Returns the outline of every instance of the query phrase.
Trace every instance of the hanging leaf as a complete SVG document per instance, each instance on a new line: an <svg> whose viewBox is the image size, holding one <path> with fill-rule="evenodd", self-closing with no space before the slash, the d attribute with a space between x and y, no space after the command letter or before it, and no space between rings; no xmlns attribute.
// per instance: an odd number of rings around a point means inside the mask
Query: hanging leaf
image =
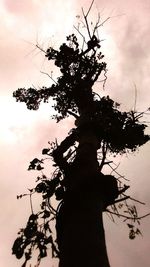
<svg viewBox="0 0 150 267"><path fill-rule="evenodd" d="M131 228L135 227L131 224L128 224L126 225L130 228Z"/></svg>
<svg viewBox="0 0 150 267"><path fill-rule="evenodd" d="M44 215L41 217L45 219L49 217L50 217L50 212L48 210L44 210Z"/></svg>
<svg viewBox="0 0 150 267"><path fill-rule="evenodd" d="M133 229L132 230L131 229L129 233L129 237L132 241L132 239L135 239L135 233Z"/></svg>
<svg viewBox="0 0 150 267"><path fill-rule="evenodd" d="M40 183L36 186L35 191L38 193L42 193L43 192L44 193L46 191L47 187L45 183L43 182Z"/></svg>
<svg viewBox="0 0 150 267"><path fill-rule="evenodd" d="M19 259L23 256L24 250L24 245L23 236L19 237L18 237L15 241L12 248L12 254L15 254L17 258L18 259Z"/></svg>
<svg viewBox="0 0 150 267"><path fill-rule="evenodd" d="M42 154L49 154L47 153L51 150L49 148L45 148L42 150Z"/></svg>

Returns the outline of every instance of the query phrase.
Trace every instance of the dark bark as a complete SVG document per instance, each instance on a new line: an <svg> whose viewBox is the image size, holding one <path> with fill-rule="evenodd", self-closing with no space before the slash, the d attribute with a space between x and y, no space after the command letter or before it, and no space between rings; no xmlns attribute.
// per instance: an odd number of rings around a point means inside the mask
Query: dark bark
<svg viewBox="0 0 150 267"><path fill-rule="evenodd" d="M103 224L102 214L103 210L103 204L100 200L98 196L96 196L90 191L79 196L75 196L78 198L74 202L71 200L64 204L62 208L62 219L61 232L60 255L60 260L59 267L110 267L108 260L106 248L104 231Z"/></svg>
<svg viewBox="0 0 150 267"><path fill-rule="evenodd" d="M79 144L76 157L70 169L68 180L68 190L65 199L60 208L57 220L57 231L60 254L60 260L59 267L110 267L108 260L105 241L105 236L104 232L102 215L104 208L104 202L103 181L103 175L98 172L99 165L97 159L97 153L98 145L97 138L89 131L79 137Z"/></svg>

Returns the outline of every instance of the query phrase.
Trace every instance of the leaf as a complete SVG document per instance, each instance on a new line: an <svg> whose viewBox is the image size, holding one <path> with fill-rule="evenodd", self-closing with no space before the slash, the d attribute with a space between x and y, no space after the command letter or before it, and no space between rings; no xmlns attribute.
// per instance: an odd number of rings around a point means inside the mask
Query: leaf
<svg viewBox="0 0 150 267"><path fill-rule="evenodd" d="M63 199L64 195L65 192L63 187L61 186L59 186L56 190L55 192L56 200L60 200Z"/></svg>
<svg viewBox="0 0 150 267"><path fill-rule="evenodd" d="M44 163L43 162L42 158L40 161L38 158L34 158L30 163L29 168L28 166L28 170L40 170L44 168L42 167L41 167L40 163Z"/></svg>
<svg viewBox="0 0 150 267"><path fill-rule="evenodd" d="M41 161L37 158L35 158L29 163L34 164L35 164L39 162Z"/></svg>
<svg viewBox="0 0 150 267"><path fill-rule="evenodd" d="M41 193L46 191L46 186L44 182L40 182L36 187L35 190L37 193Z"/></svg>
<svg viewBox="0 0 150 267"><path fill-rule="evenodd" d="M27 226L24 230L24 234L26 237L27 238L33 238L31 237L35 236L37 229L37 225L35 224L31 224L27 225Z"/></svg>
<svg viewBox="0 0 150 267"><path fill-rule="evenodd" d="M44 215L41 217L45 219L46 218L50 217L50 212L48 210L44 210Z"/></svg>
<svg viewBox="0 0 150 267"><path fill-rule="evenodd" d="M29 251L25 253L25 257L26 261L30 260L31 258L31 251Z"/></svg>
<svg viewBox="0 0 150 267"><path fill-rule="evenodd" d="M123 206L124 205L120 203L118 206L118 207L120 210Z"/></svg>
<svg viewBox="0 0 150 267"><path fill-rule="evenodd" d="M22 198L23 195L17 195L17 199Z"/></svg>
<svg viewBox="0 0 150 267"><path fill-rule="evenodd" d="M35 170L36 165L31 163L30 164L28 168L28 170Z"/></svg>
<svg viewBox="0 0 150 267"><path fill-rule="evenodd" d="M133 228L135 227L131 224L127 224L127 225L129 228Z"/></svg>
<svg viewBox="0 0 150 267"><path fill-rule="evenodd" d="M31 214L28 221L31 222L37 220L38 216L37 214Z"/></svg>
<svg viewBox="0 0 150 267"><path fill-rule="evenodd" d="M135 239L135 234L134 230L130 230L129 234L129 238L132 240Z"/></svg>
<svg viewBox="0 0 150 267"><path fill-rule="evenodd" d="M46 222L44 225L44 229L47 230L49 229L49 222Z"/></svg>
<svg viewBox="0 0 150 267"><path fill-rule="evenodd" d="M34 189L29 189L28 187L29 192L32 193L33 193Z"/></svg>
<svg viewBox="0 0 150 267"><path fill-rule="evenodd" d="M135 233L138 235L140 234L142 237L142 234L140 230L138 229L140 228L137 228Z"/></svg>
<svg viewBox="0 0 150 267"><path fill-rule="evenodd" d="M42 245L40 245L39 248L40 252L39 257L42 258L46 257L47 255L47 250L46 246Z"/></svg>
<svg viewBox="0 0 150 267"><path fill-rule="evenodd" d="M45 244L51 243L52 245L53 241L51 234L45 241Z"/></svg>
<svg viewBox="0 0 150 267"><path fill-rule="evenodd" d="M40 171L41 170L45 168L43 167L41 167L40 163L39 165L37 165L36 169Z"/></svg>
<svg viewBox="0 0 150 267"><path fill-rule="evenodd" d="M37 239L37 240L39 243L44 240L44 233L43 233L39 231L36 233Z"/></svg>
<svg viewBox="0 0 150 267"><path fill-rule="evenodd" d="M23 255L24 251L24 247L23 238L22 236L20 237L18 237L14 242L12 249L12 254L16 254L14 255L18 258L16 259L20 259Z"/></svg>
<svg viewBox="0 0 150 267"><path fill-rule="evenodd" d="M45 148L42 150L42 154L49 154L47 153L51 150L49 148Z"/></svg>

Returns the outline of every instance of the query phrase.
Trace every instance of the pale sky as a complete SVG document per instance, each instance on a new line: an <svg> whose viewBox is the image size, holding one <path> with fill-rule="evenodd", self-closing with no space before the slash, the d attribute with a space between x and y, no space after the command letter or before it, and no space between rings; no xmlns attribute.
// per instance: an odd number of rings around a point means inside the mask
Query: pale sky
<svg viewBox="0 0 150 267"><path fill-rule="evenodd" d="M57 137L60 141L71 128L71 121L64 121L59 125L49 119L52 112L50 105L42 106L39 111L28 111L23 104L16 103L12 96L12 92L20 87L49 85L51 81L39 71L52 71L53 67L34 46L37 42L46 48L49 44L56 48L64 40L66 35L72 33L73 26L76 22L76 15L81 14L81 7L88 8L90 0L54 0L0 0L0 16L1 20L0 27L0 94L0 148L1 175L0 184L1 211L0 226L1 231L0 246L0 267L20 267L22 262L17 260L11 253L12 244L20 227L25 225L30 209L28 199L17 201L15 195L25 193L27 188L33 187L36 174L27 172L29 161L40 155L42 148L47 146L47 142ZM137 89L137 100L136 105L140 112L150 106L150 94L149 90L150 82L150 0L128 0L124 1L114 0L95 0L95 4L91 13L91 20L95 20L98 10L103 18L112 17L100 31L101 38L106 40L102 42L102 50L105 55L105 59L108 64L108 78L104 94L109 94L115 100L122 103L122 108L133 108L135 100L135 84ZM132 241L128 239L128 229L121 221L114 224L106 218L105 222L106 238L111 267L150 267L150 216L142 221L143 238L140 237ZM149 162L150 144L147 144L134 155L123 156L119 171L131 180L131 190L132 196L147 203L146 207L139 207L141 215L150 211L150 184L149 179L150 167ZM50 258L42 262L41 267L50 266ZM58 266L53 261L53 267Z"/></svg>

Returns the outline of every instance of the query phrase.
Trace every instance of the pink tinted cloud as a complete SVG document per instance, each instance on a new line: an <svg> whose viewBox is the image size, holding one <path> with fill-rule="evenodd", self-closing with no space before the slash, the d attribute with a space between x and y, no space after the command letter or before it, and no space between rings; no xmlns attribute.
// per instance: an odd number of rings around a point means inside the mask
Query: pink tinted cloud
<svg viewBox="0 0 150 267"><path fill-rule="evenodd" d="M140 90L138 93L138 100L143 107L150 99L148 90L150 82L149 69L149 24L150 26L149 17L150 2L145 0L119 1L115 0L101 1L94 1L99 10L103 12L103 16L125 14L125 16L117 17L109 21L104 27L107 32L108 39L102 45L102 49L110 40L109 35L114 42L114 53L109 53L113 51L111 41L109 48L105 53L108 64L108 81L105 92L107 94L111 93L114 98L130 106L134 103L134 92L132 80L134 80ZM49 109L46 113L45 118L38 113L32 125L27 122L23 129L17 124L15 132L21 136L15 144L9 144L6 140L1 148L0 158L2 166L1 169L1 202L2 214L0 223L3 234L1 238L0 266L17 267L21 265L11 254L11 246L19 227L23 227L27 217L29 206L25 199L24 203L24 210L22 202L16 202L16 194L22 193L26 192L26 188L34 183L34 179L35 175L29 174L26 170L28 166L28 162L34 157L41 155L41 149L47 146L47 142L53 140L57 137L60 142L72 125L69 121L56 124L46 119L50 116ZM41 0L34 1L30 0L5 0L4 2L7 13L5 20L2 20L0 28L0 70L1 92L10 96L15 89L20 86L29 86L33 84L38 85L40 78L44 82L39 73L41 66L31 52L30 56L25 57L33 48L20 41L20 34L28 40L35 41L35 35L30 32L31 26L39 24L49 17L49 25L56 26L56 22L59 21L56 28L61 28L64 35L64 29L58 18L62 16L64 18L72 15L64 8L64 4L67 6L71 2L59 0L55 1L49 0ZM116 229L109 220L106 229L107 239L110 256L112 260L112 267L117 266L128 267L149 267L150 258L148 253L150 245L149 218L145 219L143 231L144 239L138 238L137 241L129 241L127 235L127 230L124 224L120 222L116 224ZM139 156L134 159L130 157L121 163L121 173L126 175L126 177L132 180L133 187L132 192L141 200L150 203L149 190L149 146L139 151ZM78 10L74 13L81 11L81 6L88 8L91 1L82 0L78 1L72 1ZM15 18L13 25L5 24L7 20ZM49 258L47 264L42 263L41 267L51 264ZM16 103L19 115L20 113L20 105ZM144 207L140 207L141 214L144 214ZM13 121L13 117L10 109L10 117ZM5 214L3 214L3 209L6 205ZM6 106L5 112L9 112ZM2 116L6 115L3 110ZM25 33L22 31L26 29Z"/></svg>
<svg viewBox="0 0 150 267"><path fill-rule="evenodd" d="M4 0L4 5L6 9L9 13L11 13L15 15L26 15L30 13L32 14L33 12L35 15L35 12L37 5L36 6L32 0Z"/></svg>

